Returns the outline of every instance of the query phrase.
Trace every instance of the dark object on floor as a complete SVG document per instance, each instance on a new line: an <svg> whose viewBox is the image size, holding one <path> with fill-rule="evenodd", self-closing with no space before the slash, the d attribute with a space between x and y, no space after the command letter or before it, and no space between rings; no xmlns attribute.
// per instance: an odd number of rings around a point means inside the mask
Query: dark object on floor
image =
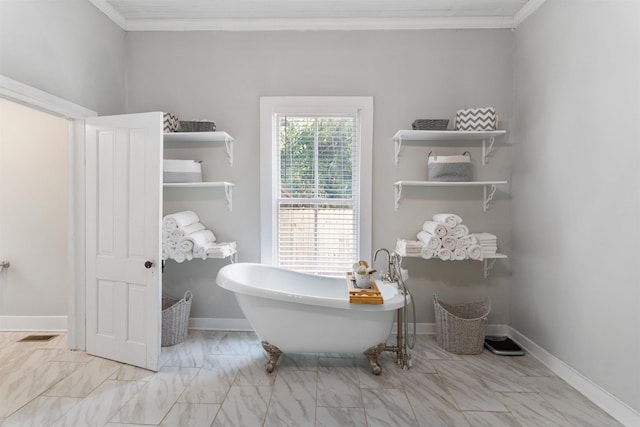
<svg viewBox="0 0 640 427"><path fill-rule="evenodd" d="M518 356L525 355L524 350L516 343L509 338L505 336L486 336L485 339L484 345L487 349L493 353L498 355L509 356Z"/></svg>
<svg viewBox="0 0 640 427"><path fill-rule="evenodd" d="M59 335L29 335L19 340L18 342L45 342L50 340L58 336Z"/></svg>

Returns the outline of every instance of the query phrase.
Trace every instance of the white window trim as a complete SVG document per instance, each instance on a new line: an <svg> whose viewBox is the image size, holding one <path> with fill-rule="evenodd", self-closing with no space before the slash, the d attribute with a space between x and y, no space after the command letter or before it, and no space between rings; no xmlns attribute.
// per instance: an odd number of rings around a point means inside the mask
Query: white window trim
<svg viewBox="0 0 640 427"><path fill-rule="evenodd" d="M277 137L278 126L275 120L275 114L334 114L340 112L352 113L357 111L359 119L360 151L360 226L359 257L368 259L371 255L372 217L372 169L373 123L373 97L367 96L348 97L330 96L293 96L291 97L260 97L260 161L261 257L261 263L270 265L274 264L275 243L273 233L276 219L274 215L275 186L273 185L277 180L274 158L278 158L278 148L273 142Z"/></svg>

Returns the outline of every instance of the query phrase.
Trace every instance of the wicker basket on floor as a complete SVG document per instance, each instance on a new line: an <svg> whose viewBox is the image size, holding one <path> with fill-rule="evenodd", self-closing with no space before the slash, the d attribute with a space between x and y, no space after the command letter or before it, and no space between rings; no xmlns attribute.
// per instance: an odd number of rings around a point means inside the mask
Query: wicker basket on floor
<svg viewBox="0 0 640 427"><path fill-rule="evenodd" d="M162 325L161 346L171 346L184 341L188 334L188 325L190 316L190 312L192 300L192 291L187 291L182 299L179 299L163 294L162 299Z"/></svg>
<svg viewBox="0 0 640 427"><path fill-rule="evenodd" d="M478 354L482 352L488 321L488 316L491 310L491 306L489 297L482 301L474 302L465 304L451 305L439 300L434 294L433 298L435 311L436 327L436 338L438 345L448 352L459 354Z"/></svg>

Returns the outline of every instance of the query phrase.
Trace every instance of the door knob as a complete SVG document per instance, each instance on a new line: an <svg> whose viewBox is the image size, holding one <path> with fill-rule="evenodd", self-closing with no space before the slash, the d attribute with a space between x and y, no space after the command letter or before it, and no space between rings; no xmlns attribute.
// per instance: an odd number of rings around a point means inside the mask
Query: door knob
<svg viewBox="0 0 640 427"><path fill-rule="evenodd" d="M149 260L147 260L144 264L145 268L149 269L153 266L153 262Z"/></svg>

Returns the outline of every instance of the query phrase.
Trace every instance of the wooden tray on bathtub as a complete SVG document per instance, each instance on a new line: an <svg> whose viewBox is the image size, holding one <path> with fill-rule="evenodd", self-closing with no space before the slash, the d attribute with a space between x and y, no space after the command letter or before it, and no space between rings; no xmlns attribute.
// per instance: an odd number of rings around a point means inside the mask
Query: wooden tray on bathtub
<svg viewBox="0 0 640 427"><path fill-rule="evenodd" d="M350 303L367 304L383 304L384 302L382 295L378 288L374 278L371 278L371 289L360 289L355 286L355 280L352 276L352 272L348 272L346 276Z"/></svg>

